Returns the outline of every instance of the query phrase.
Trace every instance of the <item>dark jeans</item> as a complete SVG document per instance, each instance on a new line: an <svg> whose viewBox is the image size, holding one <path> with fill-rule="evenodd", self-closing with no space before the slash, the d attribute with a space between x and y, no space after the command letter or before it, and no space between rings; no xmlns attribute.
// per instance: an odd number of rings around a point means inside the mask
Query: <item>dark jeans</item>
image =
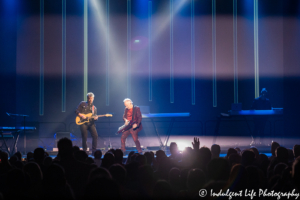
<svg viewBox="0 0 300 200"><path fill-rule="evenodd" d="M82 147L85 152L87 149L87 142L88 130L91 134L92 138L92 151L95 152L97 147L97 142L98 136L96 128L94 123L87 123L80 125L80 128L82 136Z"/></svg>
<svg viewBox="0 0 300 200"><path fill-rule="evenodd" d="M121 140L121 148L124 152L126 150L125 147L125 142L127 137L131 134L134 141L136 145L136 148L139 153L143 151L142 150L140 146L140 143L138 139L138 132L137 130L133 130L132 128L122 133Z"/></svg>

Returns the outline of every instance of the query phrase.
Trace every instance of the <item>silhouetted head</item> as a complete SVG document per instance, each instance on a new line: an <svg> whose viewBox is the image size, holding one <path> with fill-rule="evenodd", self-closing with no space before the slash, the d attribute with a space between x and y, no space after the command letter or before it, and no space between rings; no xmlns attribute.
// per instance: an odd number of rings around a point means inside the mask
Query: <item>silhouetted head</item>
<svg viewBox="0 0 300 200"><path fill-rule="evenodd" d="M115 180L110 179L106 177L95 177L89 181L87 185L86 190L82 199L89 199L93 200L106 199L120 199L120 191L119 186L116 182Z"/></svg>
<svg viewBox="0 0 300 200"><path fill-rule="evenodd" d="M85 160L85 163L90 164L94 164L95 163L93 158L89 157L88 156Z"/></svg>
<svg viewBox="0 0 300 200"><path fill-rule="evenodd" d="M18 161L19 159L21 162L22 158L22 153L19 151L17 151L14 155L18 157Z"/></svg>
<svg viewBox="0 0 300 200"><path fill-rule="evenodd" d="M161 160L165 159L167 157L164 151L162 150L158 150L156 153L156 158L157 162L161 162Z"/></svg>
<svg viewBox="0 0 300 200"><path fill-rule="evenodd" d="M110 148L108 152L110 152L114 154L115 154L115 152L116 150L112 148L111 149Z"/></svg>
<svg viewBox="0 0 300 200"><path fill-rule="evenodd" d="M128 180L132 181L136 181L137 179L138 174L137 173L139 167L139 163L135 161L133 161L125 165L125 170L126 168Z"/></svg>
<svg viewBox="0 0 300 200"><path fill-rule="evenodd" d="M45 157L45 152L43 148L36 148L34 151L34 160L37 162L43 162L43 161Z"/></svg>
<svg viewBox="0 0 300 200"><path fill-rule="evenodd" d="M170 151L171 155L177 154L178 152L178 148L177 143L173 142L171 142L170 147Z"/></svg>
<svg viewBox="0 0 300 200"><path fill-rule="evenodd" d="M114 153L115 157L115 161L120 164L124 163L123 162L123 151L120 149L116 149Z"/></svg>
<svg viewBox="0 0 300 200"><path fill-rule="evenodd" d="M292 169L292 177L296 187L297 187L298 191L300 188L300 157L296 158L293 164Z"/></svg>
<svg viewBox="0 0 300 200"><path fill-rule="evenodd" d="M206 188L206 191L212 191L210 190L217 191L221 191L219 190L226 191L227 187L226 189L227 181L211 181L207 183L204 187L205 190ZM207 198L210 199L215 199L213 198Z"/></svg>
<svg viewBox="0 0 300 200"><path fill-rule="evenodd" d="M221 146L217 144L213 144L211 147L211 151L213 159L214 158L218 158L220 154L221 150L220 147Z"/></svg>
<svg viewBox="0 0 300 200"><path fill-rule="evenodd" d="M260 174L259 170L261 170L255 166L250 166L246 167L246 170L248 174L248 185L249 189L259 189L260 183L261 185L260 180Z"/></svg>
<svg viewBox="0 0 300 200"><path fill-rule="evenodd" d="M119 164L116 164L112 165L109 169L110 174L111 174L113 179L117 181L117 183L122 184L124 184L126 180L127 176L127 172L125 168L121 165Z"/></svg>
<svg viewBox="0 0 300 200"><path fill-rule="evenodd" d="M96 150L94 153L94 158L100 160L102 156L102 151L100 150Z"/></svg>
<svg viewBox="0 0 300 200"><path fill-rule="evenodd" d="M273 174L275 175L279 174L277 175L282 175L283 171L288 167L288 165L284 163L280 163L276 165L275 165Z"/></svg>
<svg viewBox="0 0 300 200"><path fill-rule="evenodd" d="M47 156L46 158L45 156L44 163L45 166L50 166L52 163L53 159L49 156Z"/></svg>
<svg viewBox="0 0 300 200"><path fill-rule="evenodd" d="M160 180L159 182L158 180L154 186L153 193L153 199L174 199L174 193L171 186L168 182L164 180Z"/></svg>
<svg viewBox="0 0 300 200"><path fill-rule="evenodd" d="M201 169L205 170L206 168L206 166L211 160L212 155L210 149L206 147L201 147L198 152L197 156L197 160L198 158L201 164L202 162L203 168Z"/></svg>
<svg viewBox="0 0 300 200"><path fill-rule="evenodd" d="M289 162L293 162L295 158L294 155L293 150L289 148L287 149L288 151L288 160Z"/></svg>
<svg viewBox="0 0 300 200"><path fill-rule="evenodd" d="M29 161L33 160L33 154L34 156L33 151L32 153L31 151L27 153L27 161Z"/></svg>
<svg viewBox="0 0 300 200"><path fill-rule="evenodd" d="M176 184L180 182L180 175L181 173L179 169L174 167L169 171L169 177L168 175L169 182L172 184L170 185L175 184Z"/></svg>
<svg viewBox="0 0 300 200"><path fill-rule="evenodd" d="M241 149L238 147L233 148L236 150L238 154L241 154Z"/></svg>
<svg viewBox="0 0 300 200"><path fill-rule="evenodd" d="M150 152L145 152L144 155L146 157L146 161L148 165L151 165L153 161L152 158L153 160L153 158Z"/></svg>
<svg viewBox="0 0 300 200"><path fill-rule="evenodd" d="M21 190L24 186L25 182L25 175L23 171L23 170L15 168L14 168L7 173L6 184L7 185L9 190L13 190L12 191L17 193L21 191Z"/></svg>
<svg viewBox="0 0 300 200"><path fill-rule="evenodd" d="M245 167L244 166L240 164L237 164L233 166L231 170L228 182L229 185L228 185L231 190L236 191L244 190L247 188L248 184L248 174Z"/></svg>
<svg viewBox="0 0 300 200"><path fill-rule="evenodd" d="M74 147L73 145L73 151L74 153L81 150L80 149L79 147L75 145Z"/></svg>
<svg viewBox="0 0 300 200"><path fill-rule="evenodd" d="M267 95L267 91L266 88L262 88L261 92L261 96L264 100L265 99Z"/></svg>
<svg viewBox="0 0 300 200"><path fill-rule="evenodd" d="M131 151L128 155L126 162L126 164L127 164L133 161L132 156L136 153L133 151Z"/></svg>
<svg viewBox="0 0 300 200"><path fill-rule="evenodd" d="M91 170L89 175L88 180L89 181L95 177L105 177L111 179L112 177L110 173L106 168L100 167L98 168L96 168Z"/></svg>
<svg viewBox="0 0 300 200"><path fill-rule="evenodd" d="M59 154L61 157L62 158L70 157L73 156L73 148L72 141L70 139L66 138L63 138L59 140L57 144L59 152Z"/></svg>
<svg viewBox="0 0 300 200"><path fill-rule="evenodd" d="M280 147L279 143L275 142L272 142L271 146L271 150L272 156L275 156L275 150L279 147Z"/></svg>
<svg viewBox="0 0 300 200"><path fill-rule="evenodd" d="M255 160L255 154L254 152L249 150L245 150L242 154L242 164L246 167L250 165L252 165Z"/></svg>
<svg viewBox="0 0 300 200"><path fill-rule="evenodd" d="M289 158L288 154L288 150L284 147L278 147L275 151L276 158L277 158L279 162L288 163L288 158Z"/></svg>
<svg viewBox="0 0 300 200"><path fill-rule="evenodd" d="M264 154L259 154L258 158L257 159L259 163L259 164L263 162L268 160L268 156Z"/></svg>
<svg viewBox="0 0 300 200"><path fill-rule="evenodd" d="M146 157L143 155L138 155L135 160L140 163L139 164L139 165L143 165L147 164Z"/></svg>
<svg viewBox="0 0 300 200"><path fill-rule="evenodd" d="M137 173L138 182L143 185L152 185L153 181L154 181L153 174L153 168L152 170L151 166L147 165L143 165L138 168L138 175Z"/></svg>
<svg viewBox="0 0 300 200"><path fill-rule="evenodd" d="M78 152L77 150L74 154L75 158L80 161L84 162L88 157L87 153L85 152L87 151L80 150Z"/></svg>
<svg viewBox="0 0 300 200"><path fill-rule="evenodd" d="M255 158L258 158L259 154L259 152L257 148L253 146L251 146L249 150L253 152L254 152L255 156Z"/></svg>
<svg viewBox="0 0 300 200"><path fill-rule="evenodd" d="M214 158L208 163L207 168L208 176L209 180L222 181L227 181L229 176L230 171L230 167L228 162L229 161L223 158Z"/></svg>
<svg viewBox="0 0 300 200"><path fill-rule="evenodd" d="M6 163L8 162L8 153L7 153L3 151L2 151L0 156L1 160L1 162Z"/></svg>
<svg viewBox="0 0 300 200"><path fill-rule="evenodd" d="M42 172L38 164L34 162L30 162L26 164L25 164L23 168L23 171L29 174L30 178L32 183L40 183L42 181L43 177Z"/></svg>
<svg viewBox="0 0 300 200"><path fill-rule="evenodd" d="M11 156L9 160L9 162L13 165L15 165L16 161L18 161L18 157L14 155L15 156Z"/></svg>
<svg viewBox="0 0 300 200"><path fill-rule="evenodd" d="M54 187L55 188L60 188L65 186L66 184L65 172L63 168L63 167L57 164L53 164L48 167L49 168L45 171L44 175L43 182L46 188Z"/></svg>
<svg viewBox="0 0 300 200"><path fill-rule="evenodd" d="M229 148L227 151L226 159L227 158L228 159L230 155L234 153L238 153L237 150L236 150L233 148Z"/></svg>
<svg viewBox="0 0 300 200"><path fill-rule="evenodd" d="M105 168L109 169L109 167L115 163L115 157L113 153L109 152L107 152L104 156L103 161L102 159L102 164L101 166Z"/></svg>
<svg viewBox="0 0 300 200"><path fill-rule="evenodd" d="M188 189L199 188L203 188L204 184L205 186L206 180L206 176L204 172L200 169L194 168L196 169L192 169L188 172L187 181L187 187Z"/></svg>
<svg viewBox="0 0 300 200"><path fill-rule="evenodd" d="M23 167L24 165L22 161L18 160L14 163L14 166L19 169L23 169Z"/></svg>
<svg viewBox="0 0 300 200"><path fill-rule="evenodd" d="M300 145L296 144L297 145L294 145L293 149L294 157L296 158L300 156Z"/></svg>
<svg viewBox="0 0 300 200"><path fill-rule="evenodd" d="M234 153L230 155L228 159L230 166L233 166L237 164L241 164L242 157L237 153Z"/></svg>

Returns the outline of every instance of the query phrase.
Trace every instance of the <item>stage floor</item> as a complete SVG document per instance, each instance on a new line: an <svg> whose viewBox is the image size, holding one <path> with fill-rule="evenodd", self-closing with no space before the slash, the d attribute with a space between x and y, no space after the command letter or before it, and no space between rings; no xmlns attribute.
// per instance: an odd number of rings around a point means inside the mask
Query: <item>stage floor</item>
<svg viewBox="0 0 300 200"><path fill-rule="evenodd" d="M214 139L215 139L215 144L219 144L221 148L221 157L226 156L227 150L231 148L239 147L242 151L251 148L250 144L253 138L249 137L219 137L215 138L210 136L200 136L199 139L200 143L200 147L206 147L210 148L213 143ZM170 142L176 142L178 146L179 151L183 152L186 147L192 147L194 136L170 136L167 147L161 148L160 143L157 137L143 137L139 138L143 151L144 152L150 151L155 152L159 150L164 150L168 156L170 155L169 148ZM255 141L261 141L261 144L251 145L257 148L259 152L268 155L266 156L271 156L271 145L272 141L277 141L280 145L290 149L292 149L295 144L300 144L300 138L267 138L259 139L259 138ZM105 141L106 146L100 149L103 153L103 155L108 151L109 147L116 149L120 148L120 137L113 137L109 138L100 138ZM137 153L134 142L131 137L128 137L126 144L127 144L127 148L123 158L126 158L131 151L135 151ZM92 142L89 140L88 144ZM55 154L58 154L53 152L52 155ZM165 145L164 141L161 142ZM90 151L89 155L92 156Z"/></svg>

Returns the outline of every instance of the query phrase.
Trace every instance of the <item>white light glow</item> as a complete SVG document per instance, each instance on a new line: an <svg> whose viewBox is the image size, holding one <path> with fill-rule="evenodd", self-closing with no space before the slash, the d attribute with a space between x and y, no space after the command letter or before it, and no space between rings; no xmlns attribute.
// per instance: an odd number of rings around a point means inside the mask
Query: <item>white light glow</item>
<svg viewBox="0 0 300 200"><path fill-rule="evenodd" d="M121 55L119 46L116 39L117 37L113 34L116 32L112 31L109 31L109 38L106 32L108 27L107 26L105 7L104 7L101 2L103 1L91 0L91 4L90 9L91 7L91 11L97 18L97 24L99 32L99 35L101 35L100 39L104 41L105 44L108 39L109 41L109 50L110 64L114 66L118 66L123 67L124 65L123 60Z"/></svg>

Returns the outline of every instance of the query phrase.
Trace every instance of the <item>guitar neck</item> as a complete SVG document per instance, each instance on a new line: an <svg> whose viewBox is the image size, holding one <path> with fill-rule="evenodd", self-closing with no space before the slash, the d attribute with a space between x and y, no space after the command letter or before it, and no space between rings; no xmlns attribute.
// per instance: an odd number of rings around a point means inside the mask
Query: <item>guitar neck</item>
<svg viewBox="0 0 300 200"><path fill-rule="evenodd" d="M97 116L98 117L103 117L107 115L94 115L96 116L86 117L89 118L93 118Z"/></svg>
<svg viewBox="0 0 300 200"><path fill-rule="evenodd" d="M84 120L81 115L80 117L79 114L75 119L75 121L77 125L81 125L85 123L92 122L89 120L95 120L96 117L112 117L112 114L108 114L100 115L90 116L93 114L91 113L87 114L81 114L85 116Z"/></svg>
<svg viewBox="0 0 300 200"><path fill-rule="evenodd" d="M107 115L105 115L96 115L99 117L103 117Z"/></svg>

